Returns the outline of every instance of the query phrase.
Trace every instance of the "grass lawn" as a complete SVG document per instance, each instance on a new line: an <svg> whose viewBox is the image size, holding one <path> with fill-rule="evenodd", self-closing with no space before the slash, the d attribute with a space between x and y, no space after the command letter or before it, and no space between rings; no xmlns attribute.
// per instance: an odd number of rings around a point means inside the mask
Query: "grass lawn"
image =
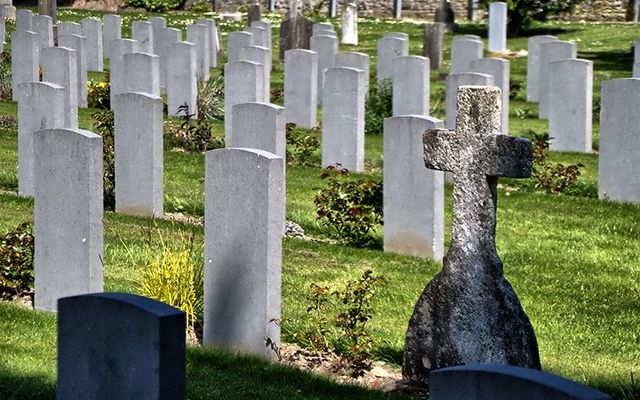
<svg viewBox="0 0 640 400"><path fill-rule="evenodd" d="M533 190L530 183L504 180L499 189L497 248L507 274L536 330L544 369L614 394L629 381L631 372L640 377L640 206L599 201L592 196L552 195ZM378 358L400 366L405 329L415 303L427 282L440 270L440 264L415 258L383 253L378 245L363 249L344 246L327 241L333 232L316 221L313 200L318 188L324 185L317 167L288 166L287 173L287 218L300 224L309 235L322 240L285 239L283 248L282 325L283 341L305 343L300 334L308 323L309 287L311 283L338 288L370 268L387 279L374 301L375 315L370 325ZM187 351L189 399L276 399L401 398L373 391L338 385L296 370L214 350L193 347ZM54 399L55 392L55 316L0 301L0 398ZM526 34L552 34L578 43L578 56L594 61L594 102L598 104L601 81L631 76L632 65L631 46L640 31L635 25L546 23ZM141 292L138 277L144 251L144 233L151 224L147 219L122 216L107 212L105 216L105 291ZM200 154L182 153L165 151L165 211L203 215L204 157ZM32 219L33 201L17 197L17 131L0 128L0 233ZM372 55L372 74L375 70L375 42L386 31L406 31L412 39L411 54L421 54L422 28L418 23L364 19L359 23L361 46L341 46L342 51L362 51ZM546 122L537 120L537 105L526 102L524 88L511 103L511 134L520 136L530 129L540 133L546 131ZM592 195L597 187L597 154L551 153L551 161L585 164L580 181ZM370 167L366 176L381 177L382 136L366 136L366 163ZM177 222L159 221L157 227L164 237L176 239L183 233L195 232L196 239L202 242L203 228ZM526 83L526 57L511 58L511 80ZM169 14L168 26L181 28L203 16L189 13ZM60 9L60 21L78 21L87 16L102 16L99 12ZM131 21L148 18L151 14L123 14L123 36L128 36ZM486 35L484 25L462 24L459 32ZM445 83L432 71L432 105ZM272 88L282 88L282 66L275 61ZM0 101L0 114L17 115L16 103ZM508 40L510 50L526 49L526 36ZM91 110L80 110L80 127L91 129ZM445 225L449 242L451 198L447 187ZM222 23L224 33L242 28L239 23ZM594 149L598 143L598 114L594 113ZM447 33L444 60L448 60L451 35ZM375 233L378 244L382 236L381 226ZM223 124L217 123L213 130L221 133ZM101 80L105 74L91 74Z"/></svg>

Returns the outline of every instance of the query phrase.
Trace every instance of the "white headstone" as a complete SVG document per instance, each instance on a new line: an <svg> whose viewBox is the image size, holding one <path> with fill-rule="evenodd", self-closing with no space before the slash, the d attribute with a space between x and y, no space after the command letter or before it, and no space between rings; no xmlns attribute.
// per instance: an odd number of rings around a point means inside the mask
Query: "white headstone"
<svg viewBox="0 0 640 400"><path fill-rule="evenodd" d="M575 43L566 41L552 41L540 44L541 53L540 60L540 70L539 105L539 119L547 119L549 115L549 92L550 88L549 83L549 63L562 59L577 58L577 47Z"/></svg>
<svg viewBox="0 0 640 400"><path fill-rule="evenodd" d="M257 63L263 65L263 102L270 102L270 83L271 61L271 51L267 47L253 46L248 46L240 49L240 61L248 61Z"/></svg>
<svg viewBox="0 0 640 400"><path fill-rule="evenodd" d="M423 142L424 132L430 129L444 129L443 121L437 119L423 116L399 116L385 119L384 124L384 144L383 151L385 163L383 173L384 251L428 258L441 262L444 254L444 172L427 169L424 165Z"/></svg>
<svg viewBox="0 0 640 400"><path fill-rule="evenodd" d="M540 47L542 43L545 43L558 40L556 36L542 35L538 36L533 36L528 39L527 79L527 101L531 102L535 102L539 101L539 92L541 73L540 71L541 65L540 53L541 51Z"/></svg>
<svg viewBox="0 0 640 400"><path fill-rule="evenodd" d="M229 138L225 138L225 143L226 147L251 148L270 152L284 159L286 158L286 133L285 110L282 106L266 103L255 102L253 103L243 103L233 106L233 136Z"/></svg>
<svg viewBox="0 0 640 400"><path fill-rule="evenodd" d="M153 52L162 58L163 38L163 31L166 27L166 19L163 17L152 17L147 20L152 25L153 37Z"/></svg>
<svg viewBox="0 0 640 400"><path fill-rule="evenodd" d="M185 104L188 106L189 113L194 114L197 118L197 79L196 50L194 44L186 42L176 42L169 46L167 52L167 90L168 114L173 116L180 115L179 108Z"/></svg>
<svg viewBox="0 0 640 400"><path fill-rule="evenodd" d="M271 49L272 49L272 27L271 23L264 21L255 21L251 22L251 26L253 26L265 29L267 33L267 47Z"/></svg>
<svg viewBox="0 0 640 400"><path fill-rule="evenodd" d="M15 32L22 31L33 31L33 14L31 10L25 9L18 9L16 11Z"/></svg>
<svg viewBox="0 0 640 400"><path fill-rule="evenodd" d="M88 131L63 129L48 129L34 132L34 149L38 156L35 161L35 176L36 180L34 210L35 229L37 233L34 258L35 292L35 309L56 311L58 298L103 291L103 144L100 136Z"/></svg>
<svg viewBox="0 0 640 400"><path fill-rule="evenodd" d="M21 196L30 197L34 195L35 187L35 178L34 168L35 162L41 155L35 152L33 144L34 140L34 132L43 129L63 128L64 124L64 90L61 86L46 82L24 82L19 84L16 93L18 97L18 191Z"/></svg>
<svg viewBox="0 0 640 400"><path fill-rule="evenodd" d="M335 56L338 51L338 41L335 37L329 36L312 36L310 40L310 50L316 52L318 55L318 71L317 82L318 104L322 104L323 94L323 89L324 73L327 69L335 67Z"/></svg>
<svg viewBox="0 0 640 400"><path fill-rule="evenodd" d="M451 44L451 61L450 74L471 72L471 61L482 58L483 56L483 42L479 39L471 38L465 36L461 37L455 37Z"/></svg>
<svg viewBox="0 0 640 400"><path fill-rule="evenodd" d="M510 60L499 58L480 58L482 59L472 60L471 64L471 68L473 72L485 74L492 76L494 85L501 89L501 101L502 105L501 112L501 130L503 134L509 134L509 105L510 101L509 97L510 93Z"/></svg>
<svg viewBox="0 0 640 400"><path fill-rule="evenodd" d="M394 58L393 73L393 98L392 102L393 116L412 115L428 116L430 111L430 62L428 58L417 56L404 56Z"/></svg>
<svg viewBox="0 0 640 400"><path fill-rule="evenodd" d="M403 38L388 36L389 37L384 37L377 42L377 82L380 82L386 79L392 79L393 69L393 58L409 55L409 41Z"/></svg>
<svg viewBox="0 0 640 400"><path fill-rule="evenodd" d="M488 50L491 52L503 52L507 50L507 4L503 2L494 2L489 4L489 20L488 37L489 35Z"/></svg>
<svg viewBox="0 0 640 400"><path fill-rule="evenodd" d="M203 25L207 26L207 31L209 36L210 50L209 54L210 56L210 68L217 68L217 55L220 50L220 44L218 34L218 28L215 22L211 19L202 19L197 21L197 23Z"/></svg>
<svg viewBox="0 0 640 400"><path fill-rule="evenodd" d="M229 347L233 349L275 359L280 345L281 276L282 244L282 233L284 229L284 174L283 159L271 153L258 150L233 148L208 151L205 158L205 265L204 344Z"/></svg>
<svg viewBox="0 0 640 400"><path fill-rule="evenodd" d="M42 15L34 15L32 20L33 22L33 31L38 34L39 49L41 50L53 46L53 28L52 19L50 16Z"/></svg>
<svg viewBox="0 0 640 400"><path fill-rule="evenodd" d="M446 79L445 108L445 116L446 114L445 125L446 129L455 130L456 119L457 111L456 113L457 103L456 103L458 88L461 86L475 85L480 86L493 86L494 84L493 77L489 75L480 73L461 73L459 74L450 74Z"/></svg>
<svg viewBox="0 0 640 400"><path fill-rule="evenodd" d="M83 36L87 38L86 54L87 66L88 71L102 72L104 68L104 60L102 21L95 18L84 18L81 23Z"/></svg>
<svg viewBox="0 0 640 400"><path fill-rule="evenodd" d="M631 78L606 81L602 83L601 100L598 181L599 199L636 203L640 203L640 143L638 139L640 135L639 111L640 107L640 79Z"/></svg>
<svg viewBox="0 0 640 400"><path fill-rule="evenodd" d="M146 21L133 21L131 25L131 39L138 41L138 48L140 52L149 53L154 54L154 49L153 45L154 43L153 32L153 28L152 24Z"/></svg>
<svg viewBox="0 0 640 400"><path fill-rule="evenodd" d="M253 45L253 36L251 33L242 31L243 32L229 32L227 38L227 47L228 61L231 62L240 61L240 50L245 47Z"/></svg>
<svg viewBox="0 0 640 400"><path fill-rule="evenodd" d="M18 101L18 85L24 82L39 81L39 62L38 39L37 34L31 31L15 31L12 35L11 45L12 95L12 100Z"/></svg>
<svg viewBox="0 0 640 400"><path fill-rule="evenodd" d="M105 15L103 18L103 56L107 58L111 57L111 46L113 41L118 40L122 38L121 33L121 26L122 24L121 17L117 15Z"/></svg>
<svg viewBox="0 0 640 400"><path fill-rule="evenodd" d="M43 81L53 83L63 87L64 91L64 123L61 127L77 129L78 125L78 91L77 87L78 83L76 51L65 47L49 47L41 51L42 65Z"/></svg>
<svg viewBox="0 0 640 400"><path fill-rule="evenodd" d="M115 96L114 112L115 122L115 211L122 214L152 217L161 217L163 213L163 103L160 97L144 93L122 93Z"/></svg>
<svg viewBox="0 0 640 400"><path fill-rule="evenodd" d="M76 67L78 86L78 106L85 108L88 106L88 101L87 78L88 76L86 55L87 41L86 37L74 34L70 35L66 35L58 36L58 45L62 47L67 47L76 51Z"/></svg>
<svg viewBox="0 0 640 400"><path fill-rule="evenodd" d="M252 102L262 102L264 93L263 84L263 67L261 64L245 61L228 62L224 68L225 91L224 101L225 115L225 137L230 137L233 135L232 128L232 108L237 104Z"/></svg>
<svg viewBox="0 0 640 400"><path fill-rule="evenodd" d="M358 30L357 17L358 19L357 10L357 3L345 3L343 10L342 19L342 32L341 43L348 45L358 45Z"/></svg>
<svg viewBox="0 0 640 400"><path fill-rule="evenodd" d="M325 85L322 127L322 167L339 164L353 172L364 172L364 121L365 103L364 88L362 82L362 70L341 67L328 69L325 73Z"/></svg>
<svg viewBox="0 0 640 400"><path fill-rule="evenodd" d="M167 82L168 66L171 61L169 59L169 50L172 45L183 40L182 36L182 32L180 29L172 28L164 28L161 32L162 37L160 50L160 84L161 88L167 89ZM195 67L197 68L197 57ZM196 51L195 46L193 51Z"/></svg>
<svg viewBox="0 0 640 400"><path fill-rule="evenodd" d="M123 55L124 89L128 92L137 92L151 94L156 96L160 96L160 89L159 56L149 53L135 52Z"/></svg>
<svg viewBox="0 0 640 400"><path fill-rule="evenodd" d="M114 99L115 95L122 93L126 90L125 83L123 58L125 54L132 53L138 51L138 42L131 39L116 39L111 43L110 66L110 99L111 109L113 109Z"/></svg>
<svg viewBox="0 0 640 400"><path fill-rule="evenodd" d="M82 34L81 24L73 22L59 22L57 25L57 36L79 35L83 35Z"/></svg>
<svg viewBox="0 0 640 400"><path fill-rule="evenodd" d="M342 67L353 68L361 70L364 72L363 76L365 91L365 96L367 99L369 92L370 70L370 58L368 54L357 52L340 52L335 55L335 67Z"/></svg>
<svg viewBox="0 0 640 400"><path fill-rule="evenodd" d="M249 26L244 29L244 31L253 34L253 45L258 46L264 47L268 47L268 34L265 28L254 26Z"/></svg>
<svg viewBox="0 0 640 400"><path fill-rule="evenodd" d="M210 55L209 57L210 47L208 29L207 25L199 24L195 24L187 26L187 41L196 45L197 69L199 81L207 81L210 77Z"/></svg>
<svg viewBox="0 0 640 400"><path fill-rule="evenodd" d="M286 118L286 122L293 123L302 128L309 129L314 128L317 124L317 53L309 50L297 49L293 49L285 51L284 80L284 99Z"/></svg>
<svg viewBox="0 0 640 400"><path fill-rule="evenodd" d="M593 74L593 63L587 60L571 59L566 59L549 63L550 90L549 95L549 125L550 149L555 151L584 152L588 153L592 151L592 120Z"/></svg>

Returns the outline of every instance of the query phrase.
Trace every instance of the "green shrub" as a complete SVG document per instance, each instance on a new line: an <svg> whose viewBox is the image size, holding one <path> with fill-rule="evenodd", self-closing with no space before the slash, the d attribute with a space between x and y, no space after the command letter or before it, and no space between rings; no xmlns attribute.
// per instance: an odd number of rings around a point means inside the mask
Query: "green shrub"
<svg viewBox="0 0 640 400"><path fill-rule="evenodd" d="M194 328L202 322L204 298L204 281L203 270L204 266L203 255L204 249L201 243L195 244L194 233L187 237L185 234L180 234L179 238L164 238L158 230L158 246L154 244L149 236L144 257L144 265L140 277L143 295L168 304L185 312L187 320L187 327Z"/></svg>
<svg viewBox="0 0 640 400"><path fill-rule="evenodd" d="M348 281L342 290L333 291L328 287L318 285L314 283L310 284L311 292L306 299L312 303L307 309L306 323L302 332L294 334L295 338L300 339L303 343L312 353L319 354L332 352L343 357L353 377L361 376L363 372L372 369L370 360L373 354L373 340L367 328L367 324L373 317L373 308L372 304L376 294L377 287L386 280L383 276L375 276L371 270L366 270L359 279Z"/></svg>
<svg viewBox="0 0 640 400"><path fill-rule="evenodd" d="M105 110L92 113L94 131L103 137L103 202L105 210L115 211L115 165L114 116L113 112L109 110Z"/></svg>
<svg viewBox="0 0 640 400"><path fill-rule="evenodd" d="M175 10L182 7L184 3L184 0L125 0L125 4L130 7L143 8L151 12L164 12L168 10Z"/></svg>
<svg viewBox="0 0 640 400"><path fill-rule="evenodd" d="M107 77L107 82L99 82L91 81L87 82L87 95L88 107L91 108L105 109L108 110L110 109L110 85Z"/></svg>
<svg viewBox="0 0 640 400"><path fill-rule="evenodd" d="M383 132L384 119L392 116L393 107L392 102L392 85L390 79L386 79L376 84L370 85L370 93L366 107L365 118L365 133L370 134L382 134Z"/></svg>
<svg viewBox="0 0 640 400"><path fill-rule="evenodd" d="M30 223L23 223L15 229L9 232L0 238L0 299L9 299L32 294L34 282L33 264L34 248L34 237L32 233L32 227Z"/></svg>
<svg viewBox="0 0 640 400"><path fill-rule="evenodd" d="M518 95L521 90L522 90L524 86L522 82L520 81L515 80L511 79L509 83L509 98L510 100L514 100Z"/></svg>
<svg viewBox="0 0 640 400"><path fill-rule="evenodd" d="M295 124L289 123L286 127L286 140L287 144L286 153L286 159L288 164L293 165L308 165L306 166L318 165L318 159L312 159L312 158L320 148L320 144L317 138L306 133L305 131L297 129Z"/></svg>
<svg viewBox="0 0 640 400"><path fill-rule="evenodd" d="M0 66L0 100L5 100L9 101L12 100L12 79L10 65L3 63ZM6 50L3 54L8 52Z"/></svg>
<svg viewBox="0 0 640 400"><path fill-rule="evenodd" d="M180 148L186 151L193 152L202 152L213 149L220 148L224 148L224 138L216 139L212 134L212 127L210 121L200 116L196 120L190 112L188 105L186 103L179 107L179 111L180 125L170 121L164 124L165 145L170 148Z"/></svg>
<svg viewBox="0 0 640 400"><path fill-rule="evenodd" d="M443 119L445 115L445 90L442 88L437 88L431 97L430 102L431 102L430 111L430 115L439 118Z"/></svg>
<svg viewBox="0 0 640 400"><path fill-rule="evenodd" d="M5 129L17 129L18 125L18 123L17 118L12 115L6 114L8 115L0 115L0 128Z"/></svg>
<svg viewBox="0 0 640 400"><path fill-rule="evenodd" d="M198 114L198 118L202 119L223 120L224 118L224 79L219 75L218 77L213 77L207 81L198 84L197 106Z"/></svg>
<svg viewBox="0 0 640 400"><path fill-rule="evenodd" d="M372 243L371 231L378 224L382 223L382 183L376 180L365 178L356 180L352 179L346 179L349 175L349 170L329 165L321 175L321 179L328 179L327 187L319 191L314 200L317 217L323 224L335 230L336 236L346 244L358 246L366 246Z"/></svg>

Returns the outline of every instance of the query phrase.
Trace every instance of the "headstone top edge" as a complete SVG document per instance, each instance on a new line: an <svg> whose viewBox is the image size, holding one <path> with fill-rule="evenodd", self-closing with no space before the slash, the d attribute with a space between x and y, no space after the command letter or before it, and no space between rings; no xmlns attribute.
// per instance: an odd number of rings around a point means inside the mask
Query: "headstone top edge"
<svg viewBox="0 0 640 400"><path fill-rule="evenodd" d="M69 135L70 134L80 135L87 139L94 140L101 140L103 137L91 131L81 129L63 128L46 128L48 129L43 129L35 131L34 135L38 136L39 135L47 135L52 133Z"/></svg>
<svg viewBox="0 0 640 400"><path fill-rule="evenodd" d="M162 98L158 96L149 93L139 92L123 92L115 95L114 98L115 99L122 97L142 97L147 98L151 100L162 101Z"/></svg>
<svg viewBox="0 0 640 400"><path fill-rule="evenodd" d="M242 103L234 104L232 108L235 108L239 106L245 106L245 107L249 106L263 108L268 108L274 110L283 110L286 108L284 107L276 104L265 102L246 102Z"/></svg>
<svg viewBox="0 0 640 400"><path fill-rule="evenodd" d="M97 299L105 301L111 301L130 306L149 313L159 318L174 317L180 317L184 315L184 312L178 309L161 302L143 296L127 293L104 292L102 293L94 293L83 295L60 298L58 301L59 310L64 303L73 303L86 301L88 298L93 299Z"/></svg>
<svg viewBox="0 0 640 400"><path fill-rule="evenodd" d="M222 156L222 155L235 153L251 155L252 156L259 160L283 160L283 158L273 153L266 151L252 148L236 147L230 147L226 148L218 149L211 150L206 152L206 157L208 158Z"/></svg>

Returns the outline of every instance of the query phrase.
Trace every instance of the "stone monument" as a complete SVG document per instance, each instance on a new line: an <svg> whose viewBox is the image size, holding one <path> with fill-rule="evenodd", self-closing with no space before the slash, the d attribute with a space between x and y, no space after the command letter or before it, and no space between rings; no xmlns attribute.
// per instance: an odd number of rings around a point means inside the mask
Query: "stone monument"
<svg viewBox="0 0 640 400"><path fill-rule="evenodd" d="M451 245L444 259L443 269L426 287L415 307L406 332L403 368L403 378L416 385L427 386L430 371L451 366L476 363L489 364L503 364L540 369L540 363L537 342L532 326L513 289L504 277L503 268L495 247L497 184L498 177L526 178L530 176L532 165L532 146L528 140L500 134L501 115L500 98L501 94L499 88L484 86L462 86L457 93L458 111L455 131L441 130L427 130L423 139L426 168L453 172L453 213Z"/></svg>
<svg viewBox="0 0 640 400"><path fill-rule="evenodd" d="M279 49L279 60L283 63L286 50L295 49L310 49L310 39L312 35L313 21L301 15L298 11L298 0L289 0L289 8L288 17L282 23L280 28Z"/></svg>

